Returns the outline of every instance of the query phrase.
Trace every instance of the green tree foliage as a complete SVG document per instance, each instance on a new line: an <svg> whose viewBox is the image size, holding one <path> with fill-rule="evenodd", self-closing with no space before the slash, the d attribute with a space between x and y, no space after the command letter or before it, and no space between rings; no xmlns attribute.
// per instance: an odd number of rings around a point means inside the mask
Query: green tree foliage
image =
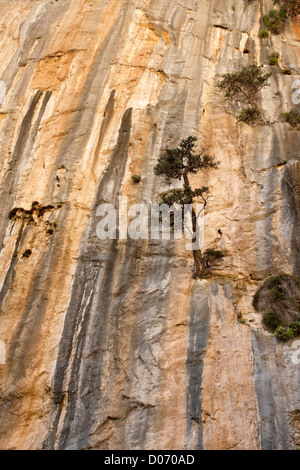
<svg viewBox="0 0 300 470"><path fill-rule="evenodd" d="M223 75L222 80L218 83L218 87L225 93L225 97L229 100L235 98L242 100L246 104L251 106L243 110L238 117L238 123L240 120L249 124L261 119L264 121L261 111L259 109L256 99L256 95L265 87L269 85L268 80L272 73L265 73L262 67L253 64L244 68L240 71L235 73L230 73Z"/></svg>
<svg viewBox="0 0 300 470"><path fill-rule="evenodd" d="M225 92L225 96L227 99L231 99L235 97L243 97L248 103L252 104L256 104L255 99L256 95L265 87L268 86L268 80L271 75L272 74L263 72L263 68L254 64L243 68L240 72L232 73L227 74L223 75L223 80L217 85L221 90Z"/></svg>
<svg viewBox="0 0 300 470"><path fill-rule="evenodd" d="M205 186L193 189L190 184L189 179L189 174L195 174L202 170L210 168L215 170L219 164L215 159L208 154L204 147L199 153L195 153L195 146L197 141L197 137L189 136L188 138L181 141L178 147L173 149L167 148L163 151L159 158L158 162L154 169L155 175L165 177L167 184L170 184L172 179L183 179L184 185L183 189L176 189L171 191L162 197L162 203L166 203L170 206L174 204L178 204L182 205L188 204L192 205L196 198L200 198L206 206L209 195L209 188ZM205 277L207 274L207 269L200 248L193 251L195 263L197 277ZM197 215L194 209L192 209L192 221L194 235L197 230Z"/></svg>
<svg viewBox="0 0 300 470"><path fill-rule="evenodd" d="M186 139L184 139L180 142L179 147L171 149L167 148L162 153L154 170L155 175L161 176L165 176L168 184L170 183L171 179L178 179L185 178L186 175L191 174L195 174L200 170L207 168L217 168L218 165L211 156L206 153L206 149L202 149L199 154L196 154L194 150L195 146L195 142L197 142L197 137L190 136Z"/></svg>
<svg viewBox="0 0 300 470"><path fill-rule="evenodd" d="M214 262L220 260L225 257L225 255L222 251L214 249L215 248L209 248L211 249L207 249L204 253L204 258L207 267L211 266Z"/></svg>
<svg viewBox="0 0 300 470"><path fill-rule="evenodd" d="M292 72L289 68L285 68L280 71L285 75L292 75Z"/></svg>
<svg viewBox="0 0 300 470"><path fill-rule="evenodd" d="M193 190L188 186L185 185L183 190L177 189L172 191L168 194L162 195L162 202L170 206L174 204L181 204L179 205L191 204L195 199L200 197L203 201L206 206L207 198L209 194L209 188L204 186L200 188Z"/></svg>
<svg viewBox="0 0 300 470"><path fill-rule="evenodd" d="M141 180L141 175L137 174L133 174L135 175L132 175L131 180L132 178L133 183L138 184Z"/></svg>

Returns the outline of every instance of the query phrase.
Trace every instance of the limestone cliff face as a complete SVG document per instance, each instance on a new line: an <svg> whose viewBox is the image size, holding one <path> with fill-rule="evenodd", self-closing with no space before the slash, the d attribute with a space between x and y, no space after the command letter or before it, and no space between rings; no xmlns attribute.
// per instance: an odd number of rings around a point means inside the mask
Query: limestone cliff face
<svg viewBox="0 0 300 470"><path fill-rule="evenodd" d="M265 278L280 271L299 276L299 237L300 193L299 132L278 119L281 113L292 109L292 83L300 77L299 26L288 21L283 33L265 40L259 39L260 17L272 7L273 1L217 0L1 0L0 75L8 92L0 110L0 180L1 202L0 234L1 298L0 336L3 360L0 366L0 449L287 449L300 447L299 385L300 367L292 362L292 343L280 343L262 327L261 318L252 308L252 297ZM167 187L152 172L162 148L174 145L189 135L195 135L220 162L219 170L195 176L193 183L208 184L213 192L205 213L205 248L213 247L226 252L226 258L213 267L210 280L193 280L193 257L182 241L99 240L96 235L96 207L103 202L116 203L118 196L128 196L129 203L156 202ZM236 122L234 105L225 101L216 85L221 75L253 63L263 63L272 74L269 85L260 96L260 103L269 124L252 126ZM280 52L280 67L290 67L292 75L286 76L276 67L269 67L268 58L273 49ZM141 173L142 181L134 186L130 176Z"/></svg>

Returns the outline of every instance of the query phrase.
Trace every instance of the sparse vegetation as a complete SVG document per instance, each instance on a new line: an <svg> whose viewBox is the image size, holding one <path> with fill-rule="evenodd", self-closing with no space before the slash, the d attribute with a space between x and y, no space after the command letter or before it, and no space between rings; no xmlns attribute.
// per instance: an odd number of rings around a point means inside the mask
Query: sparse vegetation
<svg viewBox="0 0 300 470"><path fill-rule="evenodd" d="M279 287L274 287L271 289L272 295L273 293L274 298L282 300L287 300L287 297L281 289L280 285Z"/></svg>
<svg viewBox="0 0 300 470"><path fill-rule="evenodd" d="M253 107L247 108L243 110L237 118L238 122L243 122L249 125L254 123L262 119L261 111L256 107L255 106Z"/></svg>
<svg viewBox="0 0 300 470"><path fill-rule="evenodd" d="M269 58L269 65L274 66L278 66L278 62L280 54L278 53L280 52L275 51L273 52L272 52Z"/></svg>
<svg viewBox="0 0 300 470"><path fill-rule="evenodd" d="M183 189L172 190L167 194L162 196L162 202L170 206L176 203L181 205L188 204L192 205L195 200L201 198L205 208L209 195L209 188L204 186L194 189L190 186L189 177L190 174L195 174L204 169L216 169L219 164L215 159L208 154L206 149L203 147L199 153L195 153L195 145L197 138L190 135L188 138L181 141L179 147L171 149L167 147L160 156L157 164L154 169L155 176L164 176L168 185L172 179L183 180L184 185ZM195 263L195 276L202 278L208 275L206 264L200 249L193 250L193 254ZM192 212L192 223L194 235L197 231L197 215L193 207ZM195 237L191 242L196 243Z"/></svg>
<svg viewBox="0 0 300 470"><path fill-rule="evenodd" d="M291 112L283 113L282 115L285 121L289 123L292 127L297 129L300 130L300 112L299 108L296 108L290 111Z"/></svg>
<svg viewBox="0 0 300 470"><path fill-rule="evenodd" d="M299 282L290 275L282 273L267 280L256 293L253 298L253 305L256 310L263 314L263 322L266 327L275 334L278 339L286 340L300 335L299 308L300 310L300 291Z"/></svg>
<svg viewBox="0 0 300 470"><path fill-rule="evenodd" d="M262 29L261 31L260 29L259 36L261 39L265 39L269 37L269 34L267 30L266 29Z"/></svg>
<svg viewBox="0 0 300 470"><path fill-rule="evenodd" d="M262 289L262 286L254 295L253 297L252 304L255 310L258 311L258 308L259 296Z"/></svg>
<svg viewBox="0 0 300 470"><path fill-rule="evenodd" d="M266 28L274 34L278 34L283 30L285 22L287 18L287 14L285 10L282 9L278 10L273 9L269 11L269 13L263 16L262 20Z"/></svg>
<svg viewBox="0 0 300 470"><path fill-rule="evenodd" d="M279 316L276 312L272 312L263 316L263 321L264 325L268 328L273 332L275 331L277 327L281 325L281 321Z"/></svg>
<svg viewBox="0 0 300 470"><path fill-rule="evenodd" d="M257 103L256 96L264 87L268 86L268 80L271 75L270 73L265 73L262 67L253 64L243 68L240 72L225 74L221 82L219 82L218 87L224 92L227 99L237 98L242 100L247 104L252 106L243 110L238 117L238 121L246 122L250 124L260 119L263 119Z"/></svg>
<svg viewBox="0 0 300 470"><path fill-rule="evenodd" d="M137 184L140 183L141 179L141 175L137 174L133 174L131 178L133 183Z"/></svg>
<svg viewBox="0 0 300 470"><path fill-rule="evenodd" d="M208 249L205 251L205 255L212 258L216 259L220 259L225 257L225 255L222 251L213 249Z"/></svg>
<svg viewBox="0 0 300 470"><path fill-rule="evenodd" d="M282 69L281 70L282 74L287 75L292 75L292 71L288 68L284 68Z"/></svg>
<svg viewBox="0 0 300 470"><path fill-rule="evenodd" d="M284 10L288 16L293 17L294 17L300 14L300 4L299 0L274 0L274 4L276 4L280 6L282 10Z"/></svg>
<svg viewBox="0 0 300 470"><path fill-rule="evenodd" d="M279 340L286 341L297 337L300 336L300 321L298 321L288 325L280 326L277 327L275 331L275 335Z"/></svg>

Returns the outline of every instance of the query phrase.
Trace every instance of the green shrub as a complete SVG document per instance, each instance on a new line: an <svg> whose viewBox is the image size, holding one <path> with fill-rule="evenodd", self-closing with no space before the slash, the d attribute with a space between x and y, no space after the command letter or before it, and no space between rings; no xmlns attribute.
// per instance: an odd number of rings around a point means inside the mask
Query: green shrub
<svg viewBox="0 0 300 470"><path fill-rule="evenodd" d="M272 276L268 281L268 285L269 287L273 287L280 286L280 285L283 281L288 279L290 276L284 273L282 273L275 276Z"/></svg>
<svg viewBox="0 0 300 470"><path fill-rule="evenodd" d="M270 10L268 14L264 15L262 18L262 20L264 24L267 29L268 30L275 34L279 34L282 30L284 26L287 16L286 11L282 10Z"/></svg>
<svg viewBox="0 0 300 470"><path fill-rule="evenodd" d="M262 116L261 117L261 112L258 108L254 107L250 107L243 110L242 111L238 117L238 122L243 122L247 124L251 124L260 120Z"/></svg>
<svg viewBox="0 0 300 470"><path fill-rule="evenodd" d="M298 322L294 322L288 326L293 329L294 333L294 337L296 337L300 336L300 320L296 321Z"/></svg>
<svg viewBox="0 0 300 470"><path fill-rule="evenodd" d="M286 341L298 337L300 334L300 321L298 321L288 325L280 326L277 327L275 331L275 335L279 340Z"/></svg>
<svg viewBox="0 0 300 470"><path fill-rule="evenodd" d="M179 204L183 207L186 204L191 204L199 198L201 198L205 209L209 195L209 187L204 186L192 189L189 178L191 174L195 174L206 169L217 169L219 164L214 158L208 154L205 147L196 153L195 149L198 138L194 136L189 136L182 140L177 148L165 148L160 155L154 170L155 175L164 177L167 184L171 183L172 179L183 180L183 189L173 189L167 194L162 196L162 201L168 205ZM210 276L201 251L199 246L193 250L194 264L195 269L194 276L201 279ZM192 206L192 228L194 235L197 231L197 215L195 210ZM192 241L196 241L195 235Z"/></svg>
<svg viewBox="0 0 300 470"><path fill-rule="evenodd" d="M293 338L293 332L289 327L285 326L280 326L276 329L275 334L275 335L279 340L286 341Z"/></svg>
<svg viewBox="0 0 300 470"><path fill-rule="evenodd" d="M272 52L269 58L269 65L276 66L278 66L278 60L280 55L279 52L275 51L273 52Z"/></svg>
<svg viewBox="0 0 300 470"><path fill-rule="evenodd" d="M256 64L252 64L247 67L243 67L241 71L234 73L229 73L222 76L222 80L218 84L218 88L224 92L227 99L237 98L243 101L245 105L251 106L242 111L238 117L238 121L242 121L248 123L254 122L256 120L262 118L261 114L257 106L257 94L265 87L269 85L268 80L272 73L265 73L262 66L257 66Z"/></svg>
<svg viewBox="0 0 300 470"><path fill-rule="evenodd" d="M287 296L282 292L280 288L276 287L273 287L271 290L272 293L276 299L285 300L287 300Z"/></svg>
<svg viewBox="0 0 300 470"><path fill-rule="evenodd" d="M225 257L225 255L222 251L218 250L211 249L207 249L204 254L209 257L211 257L216 259L220 259Z"/></svg>
<svg viewBox="0 0 300 470"><path fill-rule="evenodd" d="M263 316L263 321L264 325L272 331L274 332L281 324L281 321L279 316L276 312L272 312Z"/></svg>
<svg viewBox="0 0 300 470"><path fill-rule="evenodd" d="M25 251L22 256L24 258L29 258L31 256L32 252L30 249L29 249L25 250Z"/></svg>
<svg viewBox="0 0 300 470"><path fill-rule="evenodd" d="M288 68L283 68L285 69L281 69L282 74L287 75L292 75L292 71Z"/></svg>
<svg viewBox="0 0 300 470"><path fill-rule="evenodd" d="M255 294L252 302L254 309L262 314L262 320L264 325L273 332L277 332L276 334L281 339L297 336L300 326L299 318L300 304L300 288L299 281L294 277L284 273L268 278Z"/></svg>
<svg viewBox="0 0 300 470"><path fill-rule="evenodd" d="M299 0L274 0L274 3L280 5L281 8L286 11L288 16L293 17L295 17L300 14L300 4Z"/></svg>
<svg viewBox="0 0 300 470"><path fill-rule="evenodd" d="M269 37L269 34L267 30L266 29L262 29L259 33L259 37L263 39L265 39Z"/></svg>
<svg viewBox="0 0 300 470"><path fill-rule="evenodd" d="M134 175L133 174L131 178L133 182L133 183L138 184L141 180L141 176L137 174Z"/></svg>
<svg viewBox="0 0 300 470"><path fill-rule="evenodd" d="M300 110L298 109L294 109L289 112L285 113L282 114L282 115L286 122L287 122L294 128L300 129Z"/></svg>
<svg viewBox="0 0 300 470"><path fill-rule="evenodd" d="M262 286L254 295L253 297L252 304L255 310L258 311L258 307L260 291L262 290Z"/></svg>

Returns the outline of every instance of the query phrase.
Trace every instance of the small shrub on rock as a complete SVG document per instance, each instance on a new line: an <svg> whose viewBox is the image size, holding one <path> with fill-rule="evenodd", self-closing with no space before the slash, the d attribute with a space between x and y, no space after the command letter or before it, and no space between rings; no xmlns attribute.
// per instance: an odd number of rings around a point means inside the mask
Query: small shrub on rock
<svg viewBox="0 0 300 470"><path fill-rule="evenodd" d="M263 320L264 325L273 332L281 325L281 321L279 315L275 312L271 312L271 313L264 315Z"/></svg>
<svg viewBox="0 0 300 470"><path fill-rule="evenodd" d="M275 331L275 335L279 340L283 341L287 341L296 337L300 336L300 321L298 321L288 325L280 326L277 327Z"/></svg>
<svg viewBox="0 0 300 470"><path fill-rule="evenodd" d="M272 52L269 58L269 65L274 66L278 66L278 62L280 54L278 53L280 52L275 51L273 52Z"/></svg>
<svg viewBox="0 0 300 470"><path fill-rule="evenodd" d="M205 255L211 257L215 259L220 259L225 257L225 255L222 251L213 249L208 249L205 251Z"/></svg>
<svg viewBox="0 0 300 470"><path fill-rule="evenodd" d="M141 175L135 174L136 175L132 175L131 180L132 178L133 183L137 184L140 183L141 179Z"/></svg>
<svg viewBox="0 0 300 470"><path fill-rule="evenodd" d="M282 115L285 121L289 123L293 128L300 129L300 110L298 109L294 109L289 112L285 113L282 114Z"/></svg>
<svg viewBox="0 0 300 470"><path fill-rule="evenodd" d="M250 107L243 110L242 111L238 117L238 122L243 122L249 125L261 120L262 116L261 115L261 111L256 107Z"/></svg>
<svg viewBox="0 0 300 470"><path fill-rule="evenodd" d="M267 30L266 29L262 29L259 33L259 37L262 39L265 39L269 37L269 34Z"/></svg>
<svg viewBox="0 0 300 470"><path fill-rule="evenodd" d="M285 68L281 70L282 74L287 75L292 75L292 71L288 68Z"/></svg>
<svg viewBox="0 0 300 470"><path fill-rule="evenodd" d="M278 34L283 30L285 22L287 18L287 16L286 11L282 10L270 10L269 13L263 16L262 20L264 24L267 29L268 30L275 34Z"/></svg>

